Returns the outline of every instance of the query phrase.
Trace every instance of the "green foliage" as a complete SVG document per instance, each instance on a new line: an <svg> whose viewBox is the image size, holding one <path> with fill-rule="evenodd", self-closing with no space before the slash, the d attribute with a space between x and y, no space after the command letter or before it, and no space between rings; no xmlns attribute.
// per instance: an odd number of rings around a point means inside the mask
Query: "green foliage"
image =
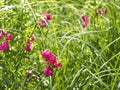
<svg viewBox="0 0 120 90"><path fill-rule="evenodd" d="M56 90L119 90L120 88L120 45L120 4L119 0L0 0L0 28L4 28L6 32L14 34L14 39L10 41L10 51L4 51L0 52L0 90L47 90L51 89ZM54 74L51 78L45 77L42 73L45 61L40 57L40 52L46 49L49 49L58 56L58 60L62 62L62 66L56 70ZM42 18L42 14L46 12L53 14L53 20L48 22L49 26L47 27L38 27L38 20ZM33 42L32 52L25 52L23 48L27 40L27 36L31 35L34 34L36 38L35 42ZM36 69L40 74L40 78L33 78L30 82L26 82L26 70L31 70L29 69ZM81 15L83 14L87 15L90 18L90 22L85 29L82 28L82 22ZM101 9L107 9L108 13L99 15L96 10ZM34 68L33 63L37 61L37 66ZM0 43L2 42L0 38Z"/></svg>

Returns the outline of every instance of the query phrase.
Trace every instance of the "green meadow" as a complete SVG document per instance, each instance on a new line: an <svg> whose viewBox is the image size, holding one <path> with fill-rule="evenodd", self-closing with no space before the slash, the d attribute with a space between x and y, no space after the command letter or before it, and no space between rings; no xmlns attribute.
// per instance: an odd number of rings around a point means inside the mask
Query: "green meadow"
<svg viewBox="0 0 120 90"><path fill-rule="evenodd" d="M120 0L0 0L0 90L120 90ZM57 60L61 62L61 66L57 69L54 65L47 64L45 58L40 54L45 50L49 50L55 55ZM49 65L53 68L53 74L48 76L44 73L44 67L48 66ZM30 43L27 48L31 49L26 51L25 46L28 41L28 37L34 35L35 39L32 42L32 46ZM52 14L52 19L48 20L44 17L44 13ZM47 26L42 26L39 20L43 20ZM3 42L7 42L9 45L9 49L7 48L8 44L3 44ZM82 18L82 16L86 16L88 20ZM28 74L31 69L32 72ZM9 34L8 37L5 33ZM13 35L13 37L9 35Z"/></svg>

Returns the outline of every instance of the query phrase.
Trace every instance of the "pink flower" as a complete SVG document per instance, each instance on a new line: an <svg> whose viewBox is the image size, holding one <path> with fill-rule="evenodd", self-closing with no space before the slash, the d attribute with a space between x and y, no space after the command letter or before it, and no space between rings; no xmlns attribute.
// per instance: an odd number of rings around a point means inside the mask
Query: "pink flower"
<svg viewBox="0 0 120 90"><path fill-rule="evenodd" d="M58 68L63 64L60 62L58 62L55 64L56 68Z"/></svg>
<svg viewBox="0 0 120 90"><path fill-rule="evenodd" d="M46 62L48 65L52 65L56 67L57 68L61 66L62 65L60 61L59 63L57 60L56 54L55 56L49 49L44 50L42 53L41 51L41 55L44 59L45 57Z"/></svg>
<svg viewBox="0 0 120 90"><path fill-rule="evenodd" d="M35 36L33 35L29 37L30 41L34 41L35 40Z"/></svg>
<svg viewBox="0 0 120 90"><path fill-rule="evenodd" d="M29 53L31 50L32 43L28 41L26 45L24 46L24 50L28 51Z"/></svg>
<svg viewBox="0 0 120 90"><path fill-rule="evenodd" d="M46 51L41 52L41 56L46 59L46 63L49 64L55 64L57 61L57 59L55 55L51 53L52 52L48 49L44 50Z"/></svg>
<svg viewBox="0 0 120 90"><path fill-rule="evenodd" d="M48 76L52 76L54 72L52 68L53 67L47 66L46 66L43 71L44 75Z"/></svg>
<svg viewBox="0 0 120 90"><path fill-rule="evenodd" d="M102 9L98 9L97 12L98 14L102 14L103 13Z"/></svg>
<svg viewBox="0 0 120 90"><path fill-rule="evenodd" d="M97 13L100 14L106 14L107 13L107 9L103 10L102 9L98 9Z"/></svg>
<svg viewBox="0 0 120 90"><path fill-rule="evenodd" d="M28 41L26 45L31 47L32 46L32 42Z"/></svg>
<svg viewBox="0 0 120 90"><path fill-rule="evenodd" d="M83 22L88 23L90 21L89 17L85 16L86 15L82 15L81 17L83 21Z"/></svg>
<svg viewBox="0 0 120 90"><path fill-rule="evenodd" d="M4 50L3 49L1 45L0 46L0 51Z"/></svg>
<svg viewBox="0 0 120 90"><path fill-rule="evenodd" d="M90 21L90 18L85 15L82 15L81 17L83 21L82 26L84 29Z"/></svg>
<svg viewBox="0 0 120 90"><path fill-rule="evenodd" d="M1 43L1 46L2 50L9 50L9 45L7 41L5 41Z"/></svg>
<svg viewBox="0 0 120 90"><path fill-rule="evenodd" d="M33 35L28 37L28 41L34 41L35 40L35 36Z"/></svg>
<svg viewBox="0 0 120 90"><path fill-rule="evenodd" d="M84 22L86 17L87 16L83 15L81 16L81 17Z"/></svg>
<svg viewBox="0 0 120 90"><path fill-rule="evenodd" d="M5 36L7 40L12 40L13 38L13 34L6 34Z"/></svg>
<svg viewBox="0 0 120 90"><path fill-rule="evenodd" d="M82 26L84 29L87 25L87 23L85 22L84 23L83 21Z"/></svg>
<svg viewBox="0 0 120 90"><path fill-rule="evenodd" d="M2 38L3 34L4 33L0 32L0 38Z"/></svg>
<svg viewBox="0 0 120 90"><path fill-rule="evenodd" d="M35 39L34 35L30 36L29 35L26 45L24 46L24 50L30 52L31 50L32 42L30 42L35 40Z"/></svg>
<svg viewBox="0 0 120 90"><path fill-rule="evenodd" d="M45 58L47 58L51 53L49 49L44 50L42 53L41 51L41 56Z"/></svg>
<svg viewBox="0 0 120 90"><path fill-rule="evenodd" d="M46 23L47 22L41 19L38 21L38 24L43 27L47 27L49 25Z"/></svg>
<svg viewBox="0 0 120 90"><path fill-rule="evenodd" d="M47 56L46 59L46 63L49 64L53 64L54 65L57 61L57 59L55 55L53 54L51 54Z"/></svg>
<svg viewBox="0 0 120 90"><path fill-rule="evenodd" d="M50 20L52 19L52 15L47 13L46 12L43 16L45 19Z"/></svg>
<svg viewBox="0 0 120 90"><path fill-rule="evenodd" d="M24 50L28 51L29 53L31 51L31 47L26 45L25 47L24 45Z"/></svg>
<svg viewBox="0 0 120 90"><path fill-rule="evenodd" d="M2 30L2 34L5 35L7 34L4 30L3 28Z"/></svg>

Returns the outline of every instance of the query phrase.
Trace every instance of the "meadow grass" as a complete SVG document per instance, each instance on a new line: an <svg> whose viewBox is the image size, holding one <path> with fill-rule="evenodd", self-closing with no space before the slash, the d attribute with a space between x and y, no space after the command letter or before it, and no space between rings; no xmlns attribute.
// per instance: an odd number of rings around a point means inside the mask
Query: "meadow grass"
<svg viewBox="0 0 120 90"><path fill-rule="evenodd" d="M10 45L10 51L4 51L0 52L0 90L119 90L120 88L120 65L119 67L120 61L120 0L0 0L0 28L4 28L6 32L14 34L14 40L9 41ZM41 59L40 52L46 49L50 49L57 57L60 62L62 62L62 66L60 68L56 69L53 76L47 77L42 74L45 63L44 59ZM48 27L38 27L38 20L42 18L42 14L46 12L53 14L53 19L48 22ZM32 52L24 52L23 48L27 40L27 36L31 35L34 34L36 38L33 43ZM34 69L40 73L40 78L31 78L31 82L26 82L26 70ZM82 29L82 22L81 15L86 14L90 19L90 21L86 27ZM97 10L102 8L107 10L107 14L98 14ZM32 65L35 61L37 63L36 68ZM0 39L0 43L3 41Z"/></svg>

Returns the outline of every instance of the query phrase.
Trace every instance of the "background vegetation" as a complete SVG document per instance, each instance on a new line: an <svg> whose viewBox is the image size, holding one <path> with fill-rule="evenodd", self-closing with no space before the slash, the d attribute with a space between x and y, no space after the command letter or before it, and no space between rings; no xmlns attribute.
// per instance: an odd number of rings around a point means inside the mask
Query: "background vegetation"
<svg viewBox="0 0 120 90"><path fill-rule="evenodd" d="M120 0L0 0L0 28L4 28L7 33L11 33L15 36L13 40L9 41L10 45L10 51L4 51L0 52L0 90L47 90L51 89L56 90L119 90L120 88ZM62 62L62 66L56 70L54 74L51 78L49 77L45 77L42 73L45 61L40 57L40 52L46 49L50 49L53 53L57 55L58 60ZM53 15L53 19L47 23L50 25L47 27L38 27L38 20L41 19L43 13L45 13L47 12ZM33 43L32 52L25 52L23 48L27 40L27 36L31 35L34 34L36 38ZM35 69L40 73L40 78L33 78L30 82L26 82L26 70ZM86 14L90 19L90 23L88 24L86 28L82 28L82 22L81 15ZM98 14L96 10L101 9L107 9L107 14ZM35 61L37 63L35 68L33 65ZM2 41L0 38L0 44Z"/></svg>

